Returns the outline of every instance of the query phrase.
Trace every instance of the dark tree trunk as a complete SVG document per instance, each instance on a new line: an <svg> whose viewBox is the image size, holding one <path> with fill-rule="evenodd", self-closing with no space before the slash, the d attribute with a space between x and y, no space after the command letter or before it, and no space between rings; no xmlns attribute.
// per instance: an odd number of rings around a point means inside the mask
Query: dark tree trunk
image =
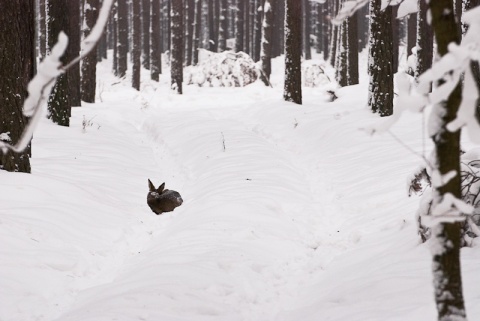
<svg viewBox="0 0 480 321"><path fill-rule="evenodd" d="M273 33L276 37L273 37L272 48L272 58L277 57L284 54L285 48L285 0L276 0L273 13L274 13L274 18Z"/></svg>
<svg viewBox="0 0 480 321"><path fill-rule="evenodd" d="M132 1L132 21L133 25L132 36L133 43L132 50L132 87L136 89L136 90L140 90L140 82L141 64L142 42L142 31L141 10L139 1Z"/></svg>
<svg viewBox="0 0 480 321"><path fill-rule="evenodd" d="M461 230L460 223L440 223L432 228L433 241L437 243L437 250L433 250L433 273L435 298L438 312L438 320L442 321L455 320L466 320L466 314L463 297L462 287L460 258ZM434 111L440 126L438 133L434 134L432 138L435 144L436 166L442 176L452 171L458 174L441 187L435 187L434 208L448 192L459 200L462 196L460 186L461 177L460 172L460 130L453 132L446 129L446 125L456 118L461 99L461 86L459 82L447 101L435 106L438 110ZM436 0L429 3L433 26L437 42L437 51L440 57L446 54L450 43L460 43L459 27L455 20L452 0Z"/></svg>
<svg viewBox="0 0 480 321"><path fill-rule="evenodd" d="M398 70L399 51L400 41L400 28L399 19L397 19L398 5L394 6L391 6L392 10L392 25L393 33L392 31L393 41L393 73L396 73Z"/></svg>
<svg viewBox="0 0 480 321"><path fill-rule="evenodd" d="M275 4L276 6L275 0L265 0L264 9L263 32L263 36L261 45L262 47L260 56L261 62L261 66L263 73L261 78L265 85L270 86L271 65L272 49L273 27L274 14L273 16Z"/></svg>
<svg viewBox="0 0 480 321"><path fill-rule="evenodd" d="M348 49L349 51L348 44L348 19L345 19L339 27L338 31L339 43L337 50L336 66L336 76L338 84L343 87L348 85Z"/></svg>
<svg viewBox="0 0 480 321"><path fill-rule="evenodd" d="M218 48L218 45L216 41L215 42L216 37L215 32L215 27L214 6L214 2L215 1L211 0L207 2L208 8L208 23L209 47L208 45L209 50L213 52L217 52Z"/></svg>
<svg viewBox="0 0 480 321"><path fill-rule="evenodd" d="M311 55L310 36L311 30L310 26L311 22L311 10L309 0L303 0L302 8L303 8L303 33L302 32L303 38L303 49L305 56L304 56L306 60L311 60Z"/></svg>
<svg viewBox="0 0 480 321"><path fill-rule="evenodd" d="M69 126L69 118L71 114L71 105L69 91L68 78L65 74L58 77L56 83L48 100L49 117L55 123L62 126ZM48 14L47 19L47 41L49 52L57 42L58 34L69 26L68 19L68 11L62 0L49 0L47 3L47 10ZM65 54L62 58L62 63L66 63Z"/></svg>
<svg viewBox="0 0 480 321"><path fill-rule="evenodd" d="M78 0L70 0L66 6L68 7L69 25L69 31L68 38L69 36L68 46L66 52L66 61L72 61L75 57L79 56L81 48L80 47L81 35L80 4ZM80 65L75 63L66 73L68 78L70 99L72 106L81 106L81 82Z"/></svg>
<svg viewBox="0 0 480 321"><path fill-rule="evenodd" d="M237 5L235 19L235 23L236 27L235 32L235 46L234 50L235 52L244 51L244 16L245 2L248 0L237 0Z"/></svg>
<svg viewBox="0 0 480 321"><path fill-rule="evenodd" d="M172 0L171 13L171 29L172 33L171 54L171 83L172 89L176 91L178 94L182 94L183 70L183 0Z"/></svg>
<svg viewBox="0 0 480 321"><path fill-rule="evenodd" d="M151 20L150 13L151 0L142 0L142 27L143 32L141 37L142 43L142 64L145 69L150 69L150 24Z"/></svg>
<svg viewBox="0 0 480 321"><path fill-rule="evenodd" d="M9 0L0 2L0 31L0 47L2 51L0 58L0 139L11 144L16 144L20 138L28 122L22 112L23 103L27 96L27 85L33 76L35 68L35 0ZM12 172L20 172L31 173L30 158L30 147L20 153L15 153L11 151L4 153L0 150L0 169ZM20 41L11 41L18 38L19 34L23 35Z"/></svg>
<svg viewBox="0 0 480 321"><path fill-rule="evenodd" d="M407 57L412 54L412 50L416 45L416 37L417 19L417 15L415 12L414 14L410 14L408 18L407 31Z"/></svg>
<svg viewBox="0 0 480 321"><path fill-rule="evenodd" d="M168 50L171 54L172 47L171 49L172 39L172 32L173 32L171 28L172 24L172 1L175 1L173 0L165 0L167 3L167 28L168 28L167 32L168 42L167 41Z"/></svg>
<svg viewBox="0 0 480 321"><path fill-rule="evenodd" d="M337 47L339 35L339 31L340 27L338 26L332 26L331 39L330 38L329 51L330 55L329 58L329 62L332 66L336 66L337 51ZM331 9L331 15L333 18L337 14L339 6L339 0L334 0L331 4L330 11Z"/></svg>
<svg viewBox="0 0 480 321"><path fill-rule="evenodd" d="M214 39L216 52L220 51L219 50L219 40L220 34L219 36L220 28L220 0L213 0L215 1L214 14Z"/></svg>
<svg viewBox="0 0 480 321"><path fill-rule="evenodd" d="M358 25L358 12L357 12L349 18L347 22L348 24L348 37L347 35L348 41L348 85L354 85L359 83L359 76L358 45L359 41L357 25Z"/></svg>
<svg viewBox="0 0 480 321"><path fill-rule="evenodd" d="M89 103L95 103L96 79L97 52L95 49L90 52L88 56L83 59L81 68L82 72L81 87L81 96L82 100ZM90 33L97 20L99 8L99 0L86 0L87 7L85 5L84 18L85 21L84 26L84 37L87 37Z"/></svg>
<svg viewBox="0 0 480 321"><path fill-rule="evenodd" d="M39 54L40 62L45 57L46 53L46 47L47 43L46 34L46 9L45 0L39 0L39 7L38 24L39 46Z"/></svg>
<svg viewBox="0 0 480 321"><path fill-rule="evenodd" d="M255 11L255 23L253 47L254 48L253 53L253 58L255 62L259 61L260 59L261 44L262 30L263 7L263 0L257 0L254 7Z"/></svg>
<svg viewBox="0 0 480 321"><path fill-rule="evenodd" d="M117 49L118 59L118 77L125 77L128 66L127 60L128 46L128 5L127 0L117 0L118 5L117 10L117 27L118 45Z"/></svg>
<svg viewBox="0 0 480 321"><path fill-rule="evenodd" d="M186 17L185 18L186 22L185 31L185 64L188 66L192 64L193 32L194 25L195 5L195 0L185 0L185 13Z"/></svg>
<svg viewBox="0 0 480 321"><path fill-rule="evenodd" d="M118 29L117 8L117 1L115 0L110 18L112 22L112 37L113 59L113 67L112 65L113 72L115 76L118 76L118 45L117 47L118 41Z"/></svg>
<svg viewBox="0 0 480 321"><path fill-rule="evenodd" d="M194 30L193 51L193 62L192 60L193 65L197 65L199 62L199 50L201 34L201 21L202 21L201 17L202 17L201 13L202 9L202 0L195 0L195 9Z"/></svg>
<svg viewBox="0 0 480 321"><path fill-rule="evenodd" d="M222 52L226 50L227 49L228 27L228 0L221 0L220 4L221 4L220 14L219 37L219 51Z"/></svg>
<svg viewBox="0 0 480 321"><path fill-rule="evenodd" d="M161 14L160 7L160 0L152 0L151 5L151 32L150 63L151 79L155 81L159 81L159 76L161 73L161 38L160 15Z"/></svg>
<svg viewBox="0 0 480 321"><path fill-rule="evenodd" d="M369 34L369 21L368 17L369 11L369 7L367 6L362 7L364 8L359 9L357 14L358 18L358 22L357 26L359 40L358 44L359 44L358 48L359 52L360 52L367 47Z"/></svg>
<svg viewBox="0 0 480 321"><path fill-rule="evenodd" d="M250 0L243 0L244 6L244 32L243 30L244 38L244 50L247 54L251 55L250 48L251 50L251 39L249 30L250 26Z"/></svg>
<svg viewBox="0 0 480 321"><path fill-rule="evenodd" d="M370 79L369 86L368 105L373 113L379 113L381 117L392 115L393 111L393 53L393 39L391 22L392 8L389 6L382 11L380 10L381 4L381 0L372 0L370 3L370 41L369 64L369 71Z"/></svg>
<svg viewBox="0 0 480 321"><path fill-rule="evenodd" d="M433 52L433 33L432 26L428 24L427 18L427 14L428 6L424 0L419 0L418 4L417 21L417 61L415 73L415 77L417 80L419 76L432 66Z"/></svg>
<svg viewBox="0 0 480 321"><path fill-rule="evenodd" d="M284 100L293 102L297 104L302 104L301 70L302 42L302 1L294 0L286 0L285 15L285 73L284 96Z"/></svg>
<svg viewBox="0 0 480 321"><path fill-rule="evenodd" d="M323 40L323 57L326 62L330 53L329 48L329 47L331 32L332 28L330 22L327 17L328 17L329 13L329 6L330 2L326 2L320 6L322 6L322 11L323 21L322 26L323 36L322 34Z"/></svg>
<svg viewBox="0 0 480 321"><path fill-rule="evenodd" d="M316 36L315 48L317 53L321 53L323 50L323 37L325 36L325 32L323 29L324 17L322 13L322 4L316 2L315 7L315 12L317 17L316 20L315 38Z"/></svg>

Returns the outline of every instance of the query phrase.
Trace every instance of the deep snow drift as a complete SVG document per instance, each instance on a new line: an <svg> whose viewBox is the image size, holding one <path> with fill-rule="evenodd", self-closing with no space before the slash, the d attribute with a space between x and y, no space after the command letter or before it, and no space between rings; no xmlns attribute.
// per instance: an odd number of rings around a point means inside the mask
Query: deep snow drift
<svg viewBox="0 0 480 321"><path fill-rule="evenodd" d="M421 245L416 230L415 214L420 198L407 196L407 180L421 164L421 159L388 134L370 137L361 130L379 119L366 109L366 84L339 90L337 102L329 102L322 88L305 88L303 107L282 101L282 62L276 59L271 89L258 82L244 88L215 88L186 86L184 96L178 96L168 89L169 77L163 74L160 84L152 83L144 74L141 93L131 89L128 80L120 81L109 74L109 62L100 64L97 103L73 109L70 129L56 126L44 120L33 137L32 175L0 172L0 243L0 321L96 320L178 320L267 321L326 320L434 320L436 315L432 291L428 245ZM471 321L480 313L480 292L477 288L480 253L475 245L462 251L465 300ZM146 204L148 177L158 186L162 182L181 193L185 203L173 212L155 216ZM431 151L430 142L422 139L422 116L405 115L391 131L404 144L419 153Z"/></svg>

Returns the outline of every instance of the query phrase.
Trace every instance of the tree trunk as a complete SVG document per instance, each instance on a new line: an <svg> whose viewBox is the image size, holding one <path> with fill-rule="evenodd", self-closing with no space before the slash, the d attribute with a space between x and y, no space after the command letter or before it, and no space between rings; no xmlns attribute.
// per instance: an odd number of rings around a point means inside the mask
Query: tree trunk
<svg viewBox="0 0 480 321"><path fill-rule="evenodd" d="M221 0L220 4L221 4L220 14L219 39L219 46L218 48L219 52L223 52L223 51L227 50L228 27L228 0Z"/></svg>
<svg viewBox="0 0 480 321"><path fill-rule="evenodd" d="M415 12L414 14L410 14L408 17L407 34L407 58L412 54L412 50L416 45L416 37L417 19L417 15Z"/></svg>
<svg viewBox="0 0 480 321"><path fill-rule="evenodd" d="M193 32L194 25L195 7L195 0L186 0L186 6L185 10L186 16L185 40L185 65L189 66L192 64Z"/></svg>
<svg viewBox="0 0 480 321"><path fill-rule="evenodd" d="M57 81L48 100L49 117L55 123L62 126L69 126L69 118L71 114L71 105L69 92L68 77L64 74L57 78ZM68 19L68 11L62 0L49 0L47 3L47 10L48 14L47 19L47 38L48 50L51 51L57 40L58 34L69 26ZM66 63L65 54L62 58L62 63Z"/></svg>
<svg viewBox="0 0 480 321"><path fill-rule="evenodd" d="M254 46L253 54L253 58L255 62L259 61L260 59L261 43L262 32L263 4L264 0L257 0L255 3L255 22L253 48Z"/></svg>
<svg viewBox="0 0 480 321"><path fill-rule="evenodd" d="M394 75L398 70L398 67L400 39L400 28L399 19L397 19L398 5L394 5L396 6L391 6L392 12L391 18L392 20L391 25L392 23L392 30L393 30L392 34L393 38L392 37L393 43L393 64L392 66Z"/></svg>
<svg viewBox="0 0 480 321"><path fill-rule="evenodd" d="M461 230L460 223L440 223L432 228L432 236L436 246L433 252L433 274L435 294L439 321L454 321L466 320L466 314L463 297L462 287L460 258ZM460 129L453 133L446 129L446 125L456 117L461 100L461 82L456 87L446 101L434 107L432 115L438 123L438 131L432 136L435 146L436 168L441 176L453 171L457 174L443 186L434 188L433 209L443 198L448 193L461 200L460 149ZM450 43L459 43L460 39L458 29L459 27L455 20L452 0L436 0L429 3L433 26L437 42L437 51L440 57L446 54Z"/></svg>
<svg viewBox="0 0 480 321"><path fill-rule="evenodd" d="M327 18L329 9L329 2L326 2L322 4L321 3L323 20L322 27L323 34L322 35L323 43L322 48L323 46L323 58L326 62L327 60L330 52L329 50L329 46L332 27L330 23Z"/></svg>
<svg viewBox="0 0 480 321"><path fill-rule="evenodd" d="M273 22L274 18L273 11L274 13L275 0L265 0L264 9L263 30L263 34L261 46L261 51L260 56L261 62L261 66L263 73L261 77L262 81L268 86L270 85L271 65L272 48L273 28Z"/></svg>
<svg viewBox="0 0 480 321"><path fill-rule="evenodd" d="M243 3L249 0L237 0L237 5L235 19L235 23L236 27L235 32L235 46L234 50L235 52L244 51L244 15L245 3Z"/></svg>
<svg viewBox="0 0 480 321"><path fill-rule="evenodd" d="M66 50L66 61L72 61L75 57L79 56L81 50L80 46L81 36L80 4L78 0L70 0L66 5L68 8L69 23L68 46ZM75 63L66 73L68 78L70 99L72 106L81 106L81 80L80 65Z"/></svg>
<svg viewBox="0 0 480 321"><path fill-rule="evenodd" d="M339 26L332 26L331 39L330 38L329 51L330 55L329 58L329 62L332 66L336 66L337 48L339 33ZM330 8L331 10L331 16L336 16L339 6L339 0L334 0L331 4Z"/></svg>
<svg viewBox="0 0 480 321"><path fill-rule="evenodd" d="M171 49L171 83L172 89L176 91L178 94L182 94L183 70L183 0L172 0L171 13L171 29L172 33L171 40L172 38Z"/></svg>
<svg viewBox="0 0 480 321"><path fill-rule="evenodd" d="M348 81L347 85L354 85L359 83L359 74L358 45L359 41L357 25L358 25L358 12L354 13L347 21L348 27L347 25L348 33L347 37L348 47Z"/></svg>
<svg viewBox="0 0 480 321"><path fill-rule="evenodd" d="M97 51L98 50L94 49L83 59L81 68L82 72L81 87L81 96L82 100L89 103L95 103L96 83L96 73L97 55ZM98 16L99 6L99 0L86 0L86 4L84 14L84 37L87 37L90 33L97 20Z"/></svg>
<svg viewBox="0 0 480 321"><path fill-rule="evenodd" d="M27 118L22 114L23 103L27 96L27 85L33 76L35 68L35 0L11 0L7 1L0 1L0 31L0 47L2 51L0 58L0 139L14 145L20 138L28 122ZM0 169L12 172L20 172L31 173L30 158L30 147L20 153L15 153L11 151L4 153L0 150ZM20 33L22 36L21 41L17 41Z"/></svg>
<svg viewBox="0 0 480 321"><path fill-rule="evenodd" d="M128 5L127 0L117 0L118 5L117 8L117 30L118 44L117 48L118 60L118 76L122 78L125 77L128 66L127 60L128 46Z"/></svg>
<svg viewBox="0 0 480 321"><path fill-rule="evenodd" d="M251 46L251 39L249 30L250 26L250 0L243 0L244 6L244 32L243 30L244 38L244 52L250 55L251 54L250 50Z"/></svg>
<svg viewBox="0 0 480 321"><path fill-rule="evenodd" d="M151 79L155 81L159 81L159 76L161 73L161 40L160 13L161 15L160 6L160 0L152 0L151 5L151 32L150 63Z"/></svg>
<svg viewBox="0 0 480 321"><path fill-rule="evenodd" d="M199 50L201 34L201 17L202 0L195 0L195 9L194 30L193 51L193 65L198 65L199 61Z"/></svg>
<svg viewBox="0 0 480 321"><path fill-rule="evenodd" d="M277 57L285 53L285 48L285 0L275 0L274 12L273 10L274 16L273 33L276 37L273 37L272 48L272 58Z"/></svg>
<svg viewBox="0 0 480 321"><path fill-rule="evenodd" d="M302 104L301 70L302 40L301 33L302 35L302 1L294 0L286 0L285 15L285 73L284 96L284 100L293 102L297 104Z"/></svg>
<svg viewBox="0 0 480 321"><path fill-rule="evenodd" d="M117 8L117 1L114 1L112 11L110 17L112 24L112 37L113 59L112 66L113 72L115 76L118 76L118 45L117 47L118 41L118 29Z"/></svg>
<svg viewBox="0 0 480 321"><path fill-rule="evenodd" d="M348 49L349 51L348 44L348 19L345 19L339 27L338 33L339 43L337 51L336 66L335 65L336 71L336 78L339 85L343 87L348 85Z"/></svg>
<svg viewBox="0 0 480 321"><path fill-rule="evenodd" d="M142 0L142 28L143 32L141 36L142 44L142 64L145 69L150 69L150 27L151 19L150 15L151 7L150 9L151 4L151 0Z"/></svg>
<svg viewBox="0 0 480 321"><path fill-rule="evenodd" d="M303 49L305 56L305 60L311 60L311 54L310 37L311 27L310 29L311 19L311 10L309 0L303 0L302 8L303 8L303 33L302 32L303 38Z"/></svg>
<svg viewBox="0 0 480 321"><path fill-rule="evenodd" d="M47 43L46 34L46 6L45 1L47 0L39 0L39 7L38 24L39 46L39 54L40 62L45 57L46 53L46 47Z"/></svg>
<svg viewBox="0 0 480 321"><path fill-rule="evenodd" d="M417 61L415 73L415 77L417 80L419 76L432 66L433 52L433 32L432 27L428 24L427 17L427 13L428 7L427 3L423 0L419 0L418 4L417 21Z"/></svg>
<svg viewBox="0 0 480 321"><path fill-rule="evenodd" d="M140 82L141 64L142 42L142 31L141 10L139 1L132 1L132 21L133 25L132 36L133 43L132 50L132 87L136 89L136 90L140 90Z"/></svg>
<svg viewBox="0 0 480 321"><path fill-rule="evenodd" d="M369 61L368 65L370 78L369 84L368 107L375 113L379 113L381 117L393 114L393 63L393 39L391 22L392 10L391 5L382 11L380 10L381 4L381 0L372 0L370 3L370 42Z"/></svg>

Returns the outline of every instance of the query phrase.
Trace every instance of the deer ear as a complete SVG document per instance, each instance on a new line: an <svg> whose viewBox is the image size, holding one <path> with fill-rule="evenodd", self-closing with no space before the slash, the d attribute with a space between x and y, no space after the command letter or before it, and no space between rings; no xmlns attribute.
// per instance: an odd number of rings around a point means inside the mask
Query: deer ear
<svg viewBox="0 0 480 321"><path fill-rule="evenodd" d="M157 191L160 195L163 191L165 187L165 182L161 184L157 190Z"/></svg>
<svg viewBox="0 0 480 321"><path fill-rule="evenodd" d="M148 179L148 184L149 190L150 192L155 191L155 188L152 182Z"/></svg>

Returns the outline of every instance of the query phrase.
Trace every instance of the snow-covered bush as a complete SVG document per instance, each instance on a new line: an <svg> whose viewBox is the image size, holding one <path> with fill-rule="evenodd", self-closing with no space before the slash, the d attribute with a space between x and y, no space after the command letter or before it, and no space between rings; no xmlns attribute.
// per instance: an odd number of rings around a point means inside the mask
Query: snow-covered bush
<svg viewBox="0 0 480 321"><path fill-rule="evenodd" d="M462 231L464 241L464 245L470 244L472 238L480 236L480 231L478 226L480 226L480 148L476 148L464 153L461 157L461 186L462 200L473 207L473 213L468 218L464 224ZM414 194L423 193L421 204L417 212L419 234L423 242L430 238L431 231L428 222L428 218L431 214L433 197L431 187L432 184L431 177L426 168L422 168L414 174L410 183L409 194L416 193Z"/></svg>
<svg viewBox="0 0 480 321"><path fill-rule="evenodd" d="M326 75L324 67L319 64L309 64L304 67L303 76L304 86L313 88L323 86L331 83L330 78Z"/></svg>
<svg viewBox="0 0 480 321"><path fill-rule="evenodd" d="M243 87L256 81L259 76L258 70L254 61L246 53L242 52L236 53L232 51L227 51L220 53L215 53L204 50L200 56L203 57L197 66L186 67L185 80L187 84L195 84L199 86L222 87Z"/></svg>

